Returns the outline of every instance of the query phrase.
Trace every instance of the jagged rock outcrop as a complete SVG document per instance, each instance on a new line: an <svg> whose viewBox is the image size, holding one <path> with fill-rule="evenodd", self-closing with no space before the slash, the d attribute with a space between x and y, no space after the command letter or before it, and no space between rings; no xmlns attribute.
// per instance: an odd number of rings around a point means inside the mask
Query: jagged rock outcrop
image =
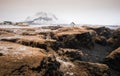
<svg viewBox="0 0 120 76"><path fill-rule="evenodd" d="M110 29L106 27L85 27L88 29L94 30L99 36L103 36L108 39L109 38L112 36L113 30Z"/></svg>
<svg viewBox="0 0 120 76"><path fill-rule="evenodd" d="M106 55L105 62L107 64L112 68L120 72L120 47L110 53L107 57Z"/></svg>
<svg viewBox="0 0 120 76"><path fill-rule="evenodd" d="M57 44L59 45L55 45L58 47L71 48L76 48L85 47L91 49L94 47L94 43L92 39L91 33L83 28L61 28L56 31L58 32L55 32L55 39L57 40Z"/></svg>
<svg viewBox="0 0 120 76"><path fill-rule="evenodd" d="M106 27L91 27L85 26L83 27L89 30L92 30L93 31L95 35L93 36L94 38L95 43L99 44L103 46L108 46L109 44L108 40L109 42L113 34L114 30L112 30Z"/></svg>

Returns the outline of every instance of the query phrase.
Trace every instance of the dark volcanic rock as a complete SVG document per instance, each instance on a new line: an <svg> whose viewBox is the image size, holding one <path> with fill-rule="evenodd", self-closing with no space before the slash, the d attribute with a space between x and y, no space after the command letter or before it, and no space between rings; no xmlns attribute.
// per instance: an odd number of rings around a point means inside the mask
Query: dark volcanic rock
<svg viewBox="0 0 120 76"><path fill-rule="evenodd" d="M94 41L98 44L99 44L103 46L108 46L106 45L110 44L111 37L115 34L114 33L113 34L114 30L112 30L106 27L90 27L86 26L85 28L89 30L91 30L95 32ZM112 43L111 42L111 44L112 44Z"/></svg>
<svg viewBox="0 0 120 76"><path fill-rule="evenodd" d="M106 63L112 68L120 72L120 47L110 53L105 59L105 63Z"/></svg>
<svg viewBox="0 0 120 76"><path fill-rule="evenodd" d="M113 46L113 50L118 48L119 46L120 48L120 28L118 28L118 29L114 31L112 37L108 39L109 46L110 44L112 48Z"/></svg>
<svg viewBox="0 0 120 76"><path fill-rule="evenodd" d="M103 36L108 39L109 38L112 36L113 31L111 29L104 27L91 28L93 27L89 28L91 27L87 28L95 31L96 31L97 34L101 36Z"/></svg>
<svg viewBox="0 0 120 76"><path fill-rule="evenodd" d="M61 48L58 52L59 55L63 57L66 56L65 59L67 57L72 61L78 60L81 61L82 60L81 55L82 57L82 52L77 50L71 49L63 49Z"/></svg>

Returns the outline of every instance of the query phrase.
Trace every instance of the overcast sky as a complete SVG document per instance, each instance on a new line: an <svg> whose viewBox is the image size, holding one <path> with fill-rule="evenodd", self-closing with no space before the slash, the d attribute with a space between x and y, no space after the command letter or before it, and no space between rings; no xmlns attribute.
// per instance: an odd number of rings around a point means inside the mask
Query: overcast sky
<svg viewBox="0 0 120 76"><path fill-rule="evenodd" d="M73 21L73 22L83 24L109 24L113 25L114 24L119 24L120 26L120 0L0 0L0 21L5 21L3 20L12 21L23 21L29 16L33 16L35 13L43 11L43 12L47 12L55 14L58 18L59 20L63 20L64 23L69 23Z"/></svg>

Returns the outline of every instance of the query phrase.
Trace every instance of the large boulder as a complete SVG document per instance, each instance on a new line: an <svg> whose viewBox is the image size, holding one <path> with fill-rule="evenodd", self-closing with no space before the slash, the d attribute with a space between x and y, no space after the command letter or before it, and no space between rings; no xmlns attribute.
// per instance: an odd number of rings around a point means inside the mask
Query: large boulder
<svg viewBox="0 0 120 76"><path fill-rule="evenodd" d="M112 68L120 72L120 47L110 53L107 57L106 55L105 62L107 64Z"/></svg>

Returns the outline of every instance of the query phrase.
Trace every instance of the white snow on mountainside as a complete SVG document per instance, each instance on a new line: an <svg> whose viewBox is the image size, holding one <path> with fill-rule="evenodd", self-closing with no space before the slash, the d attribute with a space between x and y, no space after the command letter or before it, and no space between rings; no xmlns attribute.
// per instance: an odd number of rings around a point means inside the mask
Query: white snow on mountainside
<svg viewBox="0 0 120 76"><path fill-rule="evenodd" d="M24 21L30 24L41 24L39 25L47 24L56 24L58 20L58 19L54 14L43 12L39 12L33 16L29 17L26 17L28 18Z"/></svg>

